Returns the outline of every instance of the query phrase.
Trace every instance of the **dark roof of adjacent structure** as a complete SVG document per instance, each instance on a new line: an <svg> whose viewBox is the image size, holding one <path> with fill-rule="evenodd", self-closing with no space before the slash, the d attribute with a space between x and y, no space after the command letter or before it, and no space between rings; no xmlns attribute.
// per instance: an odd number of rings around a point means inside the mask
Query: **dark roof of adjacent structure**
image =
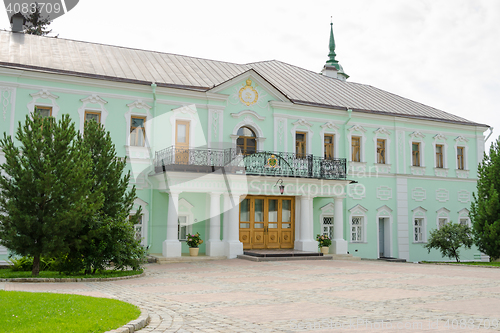
<svg viewBox="0 0 500 333"><path fill-rule="evenodd" d="M0 31L0 67L19 68L101 79L146 84L154 82L159 86L193 90L206 91L247 71L252 69L260 75L294 103L336 109L350 109L354 111L440 121L471 125L486 126L402 97L371 86L332 78L295 66L275 60L244 64L238 64L159 52L127 48L58 38L34 36L4 31Z"/></svg>

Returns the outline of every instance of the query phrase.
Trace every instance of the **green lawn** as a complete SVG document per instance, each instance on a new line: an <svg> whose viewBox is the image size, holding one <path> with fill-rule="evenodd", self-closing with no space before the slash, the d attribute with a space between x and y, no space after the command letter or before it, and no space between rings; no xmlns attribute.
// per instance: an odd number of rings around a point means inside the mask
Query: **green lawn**
<svg viewBox="0 0 500 333"><path fill-rule="evenodd" d="M137 307L124 302L111 299L74 295L49 293L17 292L0 290L0 332L24 332L28 333L45 332L57 333L102 332L118 328L139 317L141 311Z"/></svg>
<svg viewBox="0 0 500 333"><path fill-rule="evenodd" d="M106 278L126 276L142 274L143 270L135 271L119 271L109 270L103 272L92 275L71 275L59 274L59 272L47 271L40 271L38 277L41 278ZM13 271L10 269L0 269L0 279L5 278L29 278L33 277L30 271Z"/></svg>

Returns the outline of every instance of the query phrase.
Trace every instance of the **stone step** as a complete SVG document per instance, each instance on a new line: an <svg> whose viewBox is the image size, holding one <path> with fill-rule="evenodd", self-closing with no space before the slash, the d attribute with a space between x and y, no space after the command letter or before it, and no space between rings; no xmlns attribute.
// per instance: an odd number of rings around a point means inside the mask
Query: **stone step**
<svg viewBox="0 0 500 333"><path fill-rule="evenodd" d="M258 257L242 254L244 255L238 255L237 258L240 259L248 260L257 262L268 261L283 261L304 260L332 260L332 257L330 255L322 256L304 256L274 257Z"/></svg>
<svg viewBox="0 0 500 333"><path fill-rule="evenodd" d="M151 261L160 264L192 262L208 261L215 260L223 260L228 258L225 256L207 256L203 254L196 256L191 256L188 254L184 254L180 257L170 257L168 258L164 257L160 254L150 254L148 257L148 262L151 257Z"/></svg>
<svg viewBox="0 0 500 333"><path fill-rule="evenodd" d="M352 260L354 261L361 260L361 257L357 257L352 255L353 254L330 254L326 256L331 256L333 260Z"/></svg>

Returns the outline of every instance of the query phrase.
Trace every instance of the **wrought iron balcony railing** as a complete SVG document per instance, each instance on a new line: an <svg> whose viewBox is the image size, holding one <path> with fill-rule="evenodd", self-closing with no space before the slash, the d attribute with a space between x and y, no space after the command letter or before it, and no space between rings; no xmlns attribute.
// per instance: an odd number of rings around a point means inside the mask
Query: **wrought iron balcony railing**
<svg viewBox="0 0 500 333"><path fill-rule="evenodd" d="M281 177L296 177L326 179L346 179L346 158L327 159L309 154L299 154L283 152L274 152L264 151L242 154L239 148L220 149L208 148L184 148L172 146L157 152L155 158L155 173L168 171L213 172L222 168L231 173L251 175L261 175Z"/></svg>

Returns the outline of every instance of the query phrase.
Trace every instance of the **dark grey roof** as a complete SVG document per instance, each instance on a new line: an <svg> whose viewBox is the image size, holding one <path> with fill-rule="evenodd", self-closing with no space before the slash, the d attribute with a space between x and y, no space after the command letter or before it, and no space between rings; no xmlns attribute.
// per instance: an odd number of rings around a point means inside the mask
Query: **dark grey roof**
<svg viewBox="0 0 500 333"><path fill-rule="evenodd" d="M332 78L276 60L252 63L244 65L172 54L48 37L43 37L0 31L0 66L5 67L21 68L104 79L149 84L154 81L160 86L206 91L247 71L253 69L294 103L300 104L342 109L350 108L355 111L434 120L472 125L485 126L382 90L370 86Z"/></svg>

